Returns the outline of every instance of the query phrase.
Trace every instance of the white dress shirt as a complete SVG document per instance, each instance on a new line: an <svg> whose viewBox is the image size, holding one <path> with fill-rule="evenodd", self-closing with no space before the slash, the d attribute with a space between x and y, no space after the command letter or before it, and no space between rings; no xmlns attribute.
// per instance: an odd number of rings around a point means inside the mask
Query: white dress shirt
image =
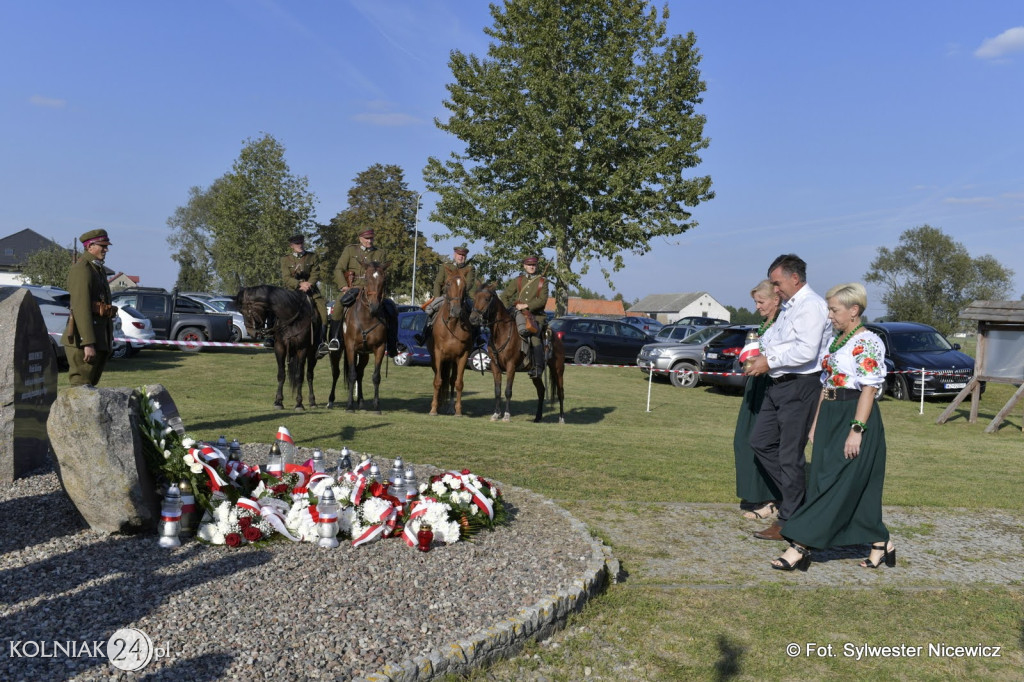
<svg viewBox="0 0 1024 682"><path fill-rule="evenodd" d="M806 284L782 305L777 321L761 337L761 351L769 365L769 376L776 378L786 374L812 374L820 372L822 360L832 339L832 326L828 318L827 303Z"/></svg>

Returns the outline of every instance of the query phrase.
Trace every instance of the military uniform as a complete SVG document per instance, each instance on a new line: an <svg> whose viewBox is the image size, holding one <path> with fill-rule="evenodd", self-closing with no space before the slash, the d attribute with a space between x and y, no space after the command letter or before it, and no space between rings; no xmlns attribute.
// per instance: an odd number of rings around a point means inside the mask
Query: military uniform
<svg viewBox="0 0 1024 682"><path fill-rule="evenodd" d="M307 293L312 300L319 314L322 326L326 329L327 321L327 313L326 300L320 290L318 284L321 278L321 259L315 252L303 251L297 253L293 252L281 258L281 276L285 287L294 290L300 290L300 282L309 282L311 286Z"/></svg>
<svg viewBox="0 0 1024 682"><path fill-rule="evenodd" d="M442 295L445 283L449 274L456 270L460 271L463 278L466 282L466 286L465 291L470 294L475 284L475 267L467 261L460 264L450 261L443 264L439 270L434 282L432 296L436 298Z"/></svg>
<svg viewBox="0 0 1024 682"><path fill-rule="evenodd" d="M388 262L387 251L375 246L365 247L361 244L349 244L343 251L335 267L334 274L335 280L340 290L349 287L358 289L365 286L365 267L374 261L384 266ZM389 297L382 300L379 316L387 328L387 354L392 357L397 356L397 307ZM338 341L345 310L351 303L345 305L339 295L339 300L332 310L330 334L331 338L330 349L334 351L340 347ZM360 236L372 236L372 231L363 231ZM388 296L386 290L383 295Z"/></svg>
<svg viewBox="0 0 1024 682"><path fill-rule="evenodd" d="M105 271L103 260L88 250L89 242L110 244L105 230L93 230L82 235L80 239L87 249L69 271L66 287L70 294L71 315L61 340L66 349L69 366L69 382L71 386L97 385L113 347L114 318L118 309L111 305L111 293ZM85 346L91 346L96 353L91 362L85 362Z"/></svg>
<svg viewBox="0 0 1024 682"><path fill-rule="evenodd" d="M431 335L435 318L444 300L442 296L447 279L453 271L459 271L465 282L465 291L468 296L475 285L475 268L467 260L460 264L453 259L443 264L439 269L433 285L432 298L423 309L427 314L427 320L423 330L414 336L419 345L424 345L426 341ZM483 345L478 336L479 328L474 327L474 345ZM465 247L457 247L456 252L465 255L469 250Z"/></svg>
<svg viewBox="0 0 1024 682"><path fill-rule="evenodd" d="M547 280L539 273L530 274L525 272L508 283L500 296L502 303L510 309L523 302L533 316L537 329L537 333L528 333L526 319L522 310L514 310L517 326L521 335L528 340L532 350L533 365L530 371L531 376L539 376L543 373L544 360L543 337L547 324L545 309L549 295Z"/></svg>

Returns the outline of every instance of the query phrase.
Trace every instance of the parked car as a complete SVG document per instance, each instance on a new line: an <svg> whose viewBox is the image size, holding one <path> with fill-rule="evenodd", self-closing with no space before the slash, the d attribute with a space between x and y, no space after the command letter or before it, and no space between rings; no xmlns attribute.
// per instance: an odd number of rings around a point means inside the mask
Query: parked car
<svg viewBox="0 0 1024 682"><path fill-rule="evenodd" d="M399 312L398 317L398 345L399 355L393 359L398 366L427 365L431 364L429 353L426 347L417 343L414 337L422 332L426 324L427 314L416 305L414 310ZM470 357L468 366L474 370L485 371L490 368L490 358L487 352L485 343L484 347L474 349ZM484 328L483 335L486 343L487 333Z"/></svg>
<svg viewBox="0 0 1024 682"><path fill-rule="evenodd" d="M654 336L662 329L664 325L656 319L644 316L623 316L620 320L636 327L647 334Z"/></svg>
<svg viewBox="0 0 1024 682"><path fill-rule="evenodd" d="M645 345L654 341L653 337L631 325L617 320L567 316L552 320L549 327L563 342L566 359L581 365L596 363L623 363L634 364L638 351Z"/></svg>
<svg viewBox="0 0 1024 682"><path fill-rule="evenodd" d="M886 347L886 388L896 400L919 399L923 393L925 397L948 395L955 395L965 387L974 373L975 360L959 350L960 344L951 344L938 330L928 325L910 322L865 323L866 328L878 334ZM926 370L922 381L920 369ZM986 387L982 382L981 391Z"/></svg>
<svg viewBox="0 0 1024 682"><path fill-rule="evenodd" d="M688 336L703 328L691 325L670 324L662 327L655 336L655 340L659 342L680 341L684 339Z"/></svg>
<svg viewBox="0 0 1024 682"><path fill-rule="evenodd" d="M30 285L24 285L20 288L26 289L33 297L38 305L48 332L50 343L56 358L58 370L66 370L68 366L66 351L61 342L61 336L65 330L70 314L70 294L65 290L54 287L45 287ZM13 291L20 287L10 286L1 286L0 291Z"/></svg>
<svg viewBox="0 0 1024 682"><path fill-rule="evenodd" d="M687 325L691 325L699 327L715 326L720 325L730 325L729 321L724 319L701 316L687 316L673 322L673 324Z"/></svg>
<svg viewBox="0 0 1024 682"><path fill-rule="evenodd" d="M635 362L645 374L655 371L668 372L669 381L676 387L687 388L696 387L702 378L698 373L702 364L704 348L708 343L722 332L723 327L706 327L678 342L663 342L651 343L642 347Z"/></svg>
<svg viewBox="0 0 1024 682"><path fill-rule="evenodd" d="M148 318L158 339L172 339L182 342L177 348L190 352L198 352L203 348L192 343L205 341L226 342L232 338L232 318L229 314L208 312L200 303L161 288L147 287L134 287L121 290L113 295L114 305L130 305Z"/></svg>
<svg viewBox="0 0 1024 682"><path fill-rule="evenodd" d="M116 359L122 359L129 356L130 346L128 342L116 340L120 338L124 338L123 325L122 319L118 316L113 319L113 336L115 340L112 343L111 354L111 358Z"/></svg>
<svg viewBox="0 0 1024 682"><path fill-rule="evenodd" d="M704 373L701 378L703 383L728 389L742 391L746 384L748 377L742 374L743 370L739 357L749 332L757 329L757 325L729 325L722 328L722 333L715 337L705 346L702 367Z"/></svg>
<svg viewBox="0 0 1024 682"><path fill-rule="evenodd" d="M216 308L221 312L238 312L237 304L233 297L219 296L207 300L208 303Z"/></svg>
<svg viewBox="0 0 1024 682"><path fill-rule="evenodd" d="M133 339L138 339L140 342L129 341L121 354L129 357L138 353L141 349L152 345L141 341L156 339L151 322L138 311L130 305L120 305L118 312L118 317L121 324L121 334L124 338Z"/></svg>
<svg viewBox="0 0 1024 682"><path fill-rule="evenodd" d="M207 312L229 314L232 318L232 325L230 341L236 343L243 340L247 340L252 338L247 329L243 315L238 311L233 309L221 308L213 303L215 296L208 299L204 298L200 298L192 295L179 294L179 299L184 298L195 301L201 305Z"/></svg>

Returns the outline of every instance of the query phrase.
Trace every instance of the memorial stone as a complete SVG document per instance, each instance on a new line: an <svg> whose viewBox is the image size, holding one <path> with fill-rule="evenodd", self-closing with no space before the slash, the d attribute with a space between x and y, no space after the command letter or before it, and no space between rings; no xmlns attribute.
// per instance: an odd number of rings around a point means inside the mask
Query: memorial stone
<svg viewBox="0 0 1024 682"><path fill-rule="evenodd" d="M0 291L0 481L10 482L45 464L49 447L46 428L47 416L57 393L57 370L56 359L46 326L37 303L27 290L18 288Z"/></svg>

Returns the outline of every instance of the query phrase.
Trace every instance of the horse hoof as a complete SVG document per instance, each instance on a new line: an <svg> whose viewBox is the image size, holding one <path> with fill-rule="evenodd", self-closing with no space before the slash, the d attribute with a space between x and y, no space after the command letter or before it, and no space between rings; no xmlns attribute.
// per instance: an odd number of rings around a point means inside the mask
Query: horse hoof
<svg viewBox="0 0 1024 682"><path fill-rule="evenodd" d="M565 421L563 417L560 417L558 423L561 424L565 424Z"/></svg>
<svg viewBox="0 0 1024 682"><path fill-rule="evenodd" d="M305 410L306 409L302 406L297 406L294 408L296 412L304 412Z"/></svg>
<svg viewBox="0 0 1024 682"><path fill-rule="evenodd" d="M438 414L436 411L432 411L428 413L429 416L433 416L434 417L438 416Z"/></svg>
<svg viewBox="0 0 1024 682"><path fill-rule="evenodd" d="M277 410L283 410L283 404L274 403L274 409Z"/></svg>
<svg viewBox="0 0 1024 682"><path fill-rule="evenodd" d="M509 414L507 414L502 417L502 421L506 423L509 423L511 420L511 418Z"/></svg>
<svg viewBox="0 0 1024 682"><path fill-rule="evenodd" d="M350 413L354 413L356 412L355 408L346 408L346 412Z"/></svg>
<svg viewBox="0 0 1024 682"><path fill-rule="evenodd" d="M497 414L492 414L490 418L490 421L495 422L493 421L498 421L500 418L501 417Z"/></svg>

